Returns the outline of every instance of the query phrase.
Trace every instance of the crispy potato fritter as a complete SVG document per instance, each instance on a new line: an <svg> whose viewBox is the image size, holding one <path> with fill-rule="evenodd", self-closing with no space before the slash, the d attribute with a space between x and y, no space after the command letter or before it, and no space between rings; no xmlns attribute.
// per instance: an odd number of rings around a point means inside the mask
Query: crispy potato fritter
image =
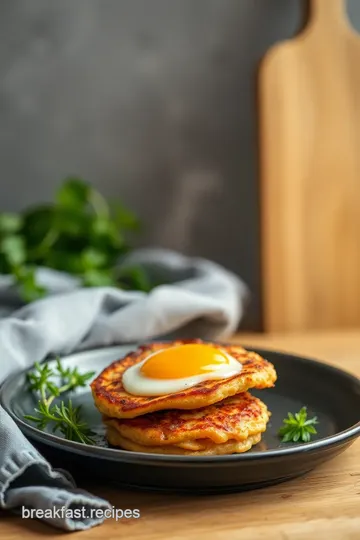
<svg viewBox="0 0 360 540"><path fill-rule="evenodd" d="M224 351L243 365L240 373L229 378L205 381L179 392L153 397L136 396L126 392L122 383L122 377L125 370L142 361L156 351L177 345L188 343L204 343L200 340L191 340L148 344L143 346L107 367L91 384L94 401L99 411L108 417L115 418L134 418L146 414L167 409L193 410L217 403L231 396L245 392L251 388L259 389L272 387L276 380L276 373L272 364L254 352L249 352L240 346L211 343L211 345Z"/></svg>

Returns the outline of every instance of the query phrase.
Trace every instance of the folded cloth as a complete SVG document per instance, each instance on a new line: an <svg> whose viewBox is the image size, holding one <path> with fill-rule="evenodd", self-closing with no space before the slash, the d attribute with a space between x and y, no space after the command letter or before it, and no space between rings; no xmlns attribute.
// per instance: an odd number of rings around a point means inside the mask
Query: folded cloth
<svg viewBox="0 0 360 540"><path fill-rule="evenodd" d="M95 516L111 510L110 504L102 499L90 494L83 490L76 488L74 481L68 472L52 469L50 465L27 440L7 413L0 406L0 458L1 462L0 473L0 507L9 509L23 506L28 513L24 513L24 517L28 517L31 509L43 510L43 519L50 524L70 531L87 529L102 522L104 520ZM90 509L101 509L103 512L96 513ZM75 508L82 512L74 512Z"/></svg>
<svg viewBox="0 0 360 540"><path fill-rule="evenodd" d="M9 314L10 306L17 295L7 277L0 284L0 303L7 304L8 316L0 320L0 382L10 373L27 367L52 355L63 355L79 350L124 343L138 342L160 338L170 339L199 337L205 339L224 339L236 329L241 319L248 294L247 287L238 277L216 264L200 258L189 258L168 250L156 249L142 249L134 252L121 263L125 266L141 265L152 279L167 284L157 286L149 293L119 290L107 287L80 289L77 281L69 276L46 269L39 271L39 278L52 294L46 298L27 305ZM0 408L0 507L9 509L18 507L50 509L57 506L73 507L79 504L89 508L108 508L107 502L76 488L70 476L63 471L54 470L24 437L5 411ZM98 519L70 519L66 517L45 518L55 526L68 530L84 529L102 522Z"/></svg>

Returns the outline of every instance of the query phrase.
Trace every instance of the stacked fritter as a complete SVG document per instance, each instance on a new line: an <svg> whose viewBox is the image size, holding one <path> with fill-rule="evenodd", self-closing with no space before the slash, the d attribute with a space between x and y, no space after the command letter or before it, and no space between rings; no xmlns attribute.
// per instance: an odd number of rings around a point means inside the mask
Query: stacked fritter
<svg viewBox="0 0 360 540"><path fill-rule="evenodd" d="M191 455L219 455L245 452L260 441L269 419L270 414L265 404L246 390L253 388L259 389L272 387L277 378L273 365L254 352L249 352L238 346L225 346L213 343L204 343L200 340L148 344L110 365L92 382L91 386L96 406L103 415L103 420L107 427L107 437L110 444L131 451L166 454ZM193 345L191 355L196 353L197 349L194 345L200 345L199 353L203 354L204 346L225 354L233 362L240 363L240 371L231 377L211 378L210 374L201 376L204 380L188 388L160 395L135 395L124 388L124 373L135 365L142 365L156 353L175 347L180 358L185 345ZM167 379L160 379L161 384L166 386Z"/></svg>

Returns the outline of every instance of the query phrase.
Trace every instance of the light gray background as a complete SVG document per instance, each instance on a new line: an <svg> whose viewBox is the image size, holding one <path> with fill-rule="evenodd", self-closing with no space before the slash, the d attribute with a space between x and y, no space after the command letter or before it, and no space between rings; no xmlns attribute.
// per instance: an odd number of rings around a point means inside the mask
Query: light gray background
<svg viewBox="0 0 360 540"><path fill-rule="evenodd" d="M69 174L79 175L98 186L107 197L120 197L140 214L146 226L140 245L158 245L211 258L240 274L250 286L254 295L244 327L256 329L261 327L261 312L257 173L256 68L264 52L276 41L292 36L302 25L306 3L299 0L0 0L0 209L13 210L50 198L60 181ZM360 27L360 0L351 0L349 10L354 26Z"/></svg>

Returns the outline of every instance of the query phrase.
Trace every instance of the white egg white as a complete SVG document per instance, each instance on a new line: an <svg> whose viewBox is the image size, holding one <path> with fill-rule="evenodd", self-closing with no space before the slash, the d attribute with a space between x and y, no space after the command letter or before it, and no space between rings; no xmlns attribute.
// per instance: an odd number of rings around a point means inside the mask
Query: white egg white
<svg viewBox="0 0 360 540"><path fill-rule="evenodd" d="M214 371L196 375L190 377L175 379L160 379L148 378L141 373L141 368L145 362L149 359L149 357L137 364L129 368L123 373L122 382L125 390L132 395L143 396L158 396L178 392L194 386L204 381L219 379L226 379L240 373L242 369L242 364L229 355L225 355L229 358L229 364L214 365Z"/></svg>

